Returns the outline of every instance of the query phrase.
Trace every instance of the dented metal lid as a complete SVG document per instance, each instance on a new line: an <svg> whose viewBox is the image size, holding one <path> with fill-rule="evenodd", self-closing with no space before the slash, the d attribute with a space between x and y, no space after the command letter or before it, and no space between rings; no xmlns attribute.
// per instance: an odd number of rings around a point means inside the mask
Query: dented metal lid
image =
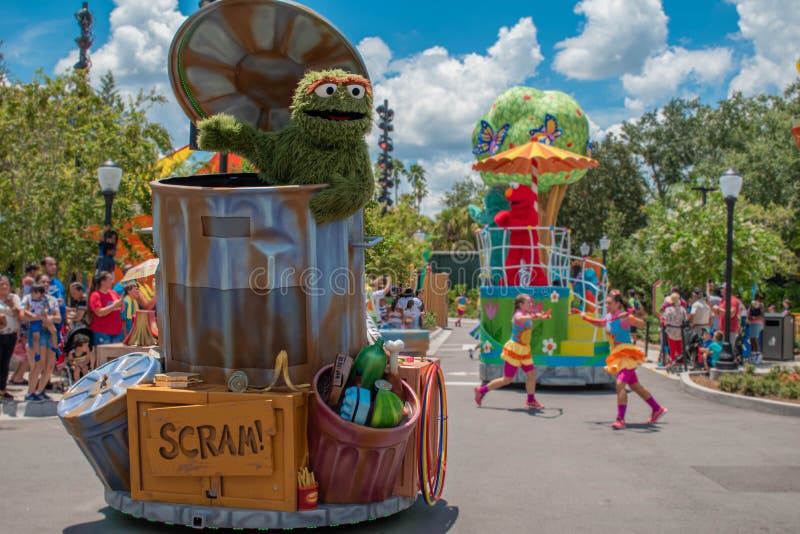
<svg viewBox="0 0 800 534"><path fill-rule="evenodd" d="M263 130L279 130L289 122L291 99L298 82L308 70L339 68L367 77L367 70L356 48L328 21L310 9L292 2L277 0L228 0L208 4L186 20L175 35L170 48L169 69L171 85L181 107L193 122L221 112L229 113L241 121Z"/></svg>

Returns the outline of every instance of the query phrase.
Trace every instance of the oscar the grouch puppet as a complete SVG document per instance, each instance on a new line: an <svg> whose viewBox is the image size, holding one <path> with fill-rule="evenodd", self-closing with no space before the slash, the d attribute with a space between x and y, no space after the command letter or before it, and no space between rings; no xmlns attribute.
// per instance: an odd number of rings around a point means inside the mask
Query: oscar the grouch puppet
<svg viewBox="0 0 800 534"><path fill-rule="evenodd" d="M309 205L317 222L321 224L346 218L361 209L372 197L374 184L368 150L364 138L371 128L372 116L372 89L368 79L339 69L309 72L300 80L291 105L291 121L285 129L275 132L260 131L225 114L219 114L199 123L199 147L204 150L235 153L251 161L259 170L259 178L269 185L289 185L329 184L329 187L316 194Z"/></svg>

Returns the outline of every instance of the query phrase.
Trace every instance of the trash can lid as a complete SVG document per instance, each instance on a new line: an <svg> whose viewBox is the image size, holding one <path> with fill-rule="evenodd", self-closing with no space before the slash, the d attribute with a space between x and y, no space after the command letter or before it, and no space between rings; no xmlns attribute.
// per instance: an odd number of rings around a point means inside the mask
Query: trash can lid
<svg viewBox="0 0 800 534"><path fill-rule="evenodd" d="M126 391L128 387L152 382L156 373L161 369L158 359L148 354L138 352L122 356L108 362L89 373L73 385L58 404L57 409L58 416L62 418L72 418L88 416L108 406L112 402L119 401L124 404Z"/></svg>
<svg viewBox="0 0 800 534"><path fill-rule="evenodd" d="M170 83L180 105L192 122L223 112L262 130L279 130L289 122L291 99L298 82L308 70L339 68L367 77L367 70L356 48L328 21L310 9L292 2L277 0L228 0L209 3L187 19L177 32L171 44L169 62Z"/></svg>

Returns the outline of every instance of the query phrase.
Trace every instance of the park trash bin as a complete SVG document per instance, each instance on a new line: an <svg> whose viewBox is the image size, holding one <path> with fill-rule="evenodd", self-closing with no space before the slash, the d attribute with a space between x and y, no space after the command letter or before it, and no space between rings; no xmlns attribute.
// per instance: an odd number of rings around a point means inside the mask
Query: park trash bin
<svg viewBox="0 0 800 534"><path fill-rule="evenodd" d="M312 381L313 397L310 401L308 435L311 467L319 483L320 501L326 504L350 504L380 502L390 497L399 475L409 440L414 433L420 416L419 402L415 392L407 383L403 382L405 397L410 408L410 416L404 416L399 426L391 428L373 428L356 424L342 418L325 403L330 385L332 364L320 369Z"/></svg>
<svg viewBox="0 0 800 534"><path fill-rule="evenodd" d="M767 313L765 316L765 323L762 335L762 355L765 360L773 360L790 361L794 359L794 317L790 314Z"/></svg>
<svg viewBox="0 0 800 534"><path fill-rule="evenodd" d="M128 387L152 382L155 375L160 372L160 363L154 356L141 353L131 353L108 362L89 373L73 385L58 404L57 413L65 427L93 467L97 475L108 490L130 491L130 469L126 391Z"/></svg>
<svg viewBox="0 0 800 534"><path fill-rule="evenodd" d="M363 292L364 252L363 220L362 211L344 220L318 225L308 207L313 195L326 185L302 185L268 186L251 172L167 178L152 183L154 243L159 259L157 305L163 322L158 343L163 347L167 370L200 373L207 384L225 384L236 369L245 372L253 384L270 384L276 356L285 349L288 354L290 378L296 383L309 382L321 367L334 361L338 352L356 354L367 340Z"/></svg>

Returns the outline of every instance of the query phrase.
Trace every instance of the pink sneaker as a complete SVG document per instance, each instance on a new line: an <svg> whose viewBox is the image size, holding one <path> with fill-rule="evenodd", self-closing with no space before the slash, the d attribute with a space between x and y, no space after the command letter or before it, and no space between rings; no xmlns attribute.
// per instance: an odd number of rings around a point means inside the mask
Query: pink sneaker
<svg viewBox="0 0 800 534"><path fill-rule="evenodd" d="M480 386L476 386L474 389L475 397L475 401L478 406L481 406L482 400L485 395L485 393L480 391Z"/></svg>
<svg viewBox="0 0 800 534"><path fill-rule="evenodd" d="M613 429L618 430L625 429L626 425L625 421L621 419L618 419L611 425Z"/></svg>
<svg viewBox="0 0 800 534"><path fill-rule="evenodd" d="M667 413L668 410L665 407L661 406L660 408L652 413L651 417L648 421L648 423L656 423L663 415Z"/></svg>
<svg viewBox="0 0 800 534"><path fill-rule="evenodd" d="M526 401L525 407L529 408L542 410L540 409L544 409L544 406L540 403L536 401L531 401L533 402Z"/></svg>

